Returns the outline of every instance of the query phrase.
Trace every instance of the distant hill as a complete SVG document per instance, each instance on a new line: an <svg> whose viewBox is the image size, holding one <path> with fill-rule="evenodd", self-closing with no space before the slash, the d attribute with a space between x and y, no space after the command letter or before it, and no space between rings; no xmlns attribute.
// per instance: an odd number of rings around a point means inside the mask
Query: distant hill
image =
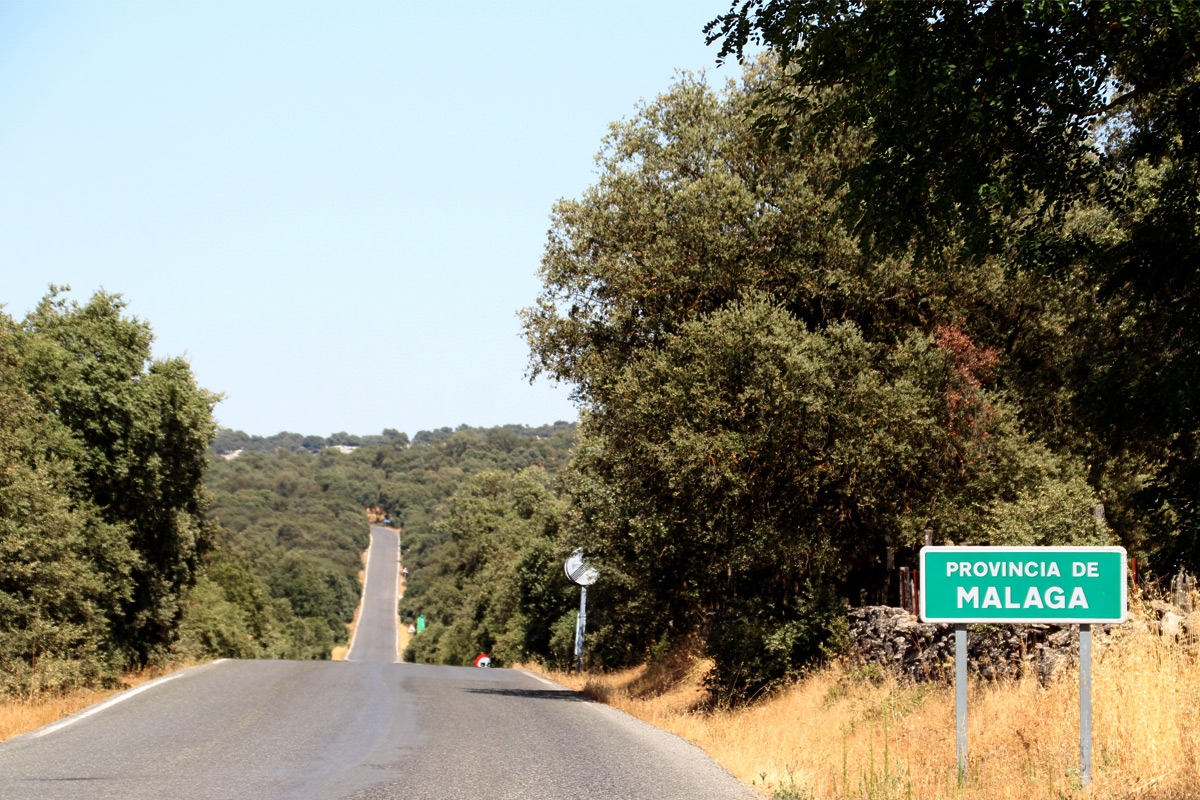
<svg viewBox="0 0 1200 800"><path fill-rule="evenodd" d="M359 596L358 574L369 536L366 509L376 509L404 528L405 563L411 571L406 620L425 612L433 623L416 658L457 663L477 654L480 637L509 623L507 613L481 632L469 630L439 647L442 631L463 632L464 598L480 596L479 583L489 588L498 582L477 577L444 585L443 572L464 570L454 531L441 525L451 500L465 487L488 490L539 507L548 505L550 477L569 461L576 425L560 422L536 427L508 425L489 428L445 427L408 436L392 429L371 437L338 433L325 438L285 432L265 438L223 428L212 445L204 482L212 503L207 517L212 533L202 572L185 605L176 652L198 659L207 657L322 659L343 642ZM523 518L517 525L524 539L542 541L541 530L524 531L531 521Z"/></svg>

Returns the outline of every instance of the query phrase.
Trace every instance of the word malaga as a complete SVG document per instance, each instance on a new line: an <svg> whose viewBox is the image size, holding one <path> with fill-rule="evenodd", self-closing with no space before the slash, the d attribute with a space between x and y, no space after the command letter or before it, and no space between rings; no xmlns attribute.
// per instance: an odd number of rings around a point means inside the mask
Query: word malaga
<svg viewBox="0 0 1200 800"><path fill-rule="evenodd" d="M1050 609L1090 609L1083 586L1071 587L1069 600L1067 590L1060 586L1041 587L1034 585L1027 588L1023 600L1013 599L1013 586L1003 586L1003 600L998 586L957 586L957 608ZM946 564L946 577L989 577L1062 578L1057 562L1021 561L997 561L987 562L951 561ZM1073 578L1099 578L1099 562L1072 562L1071 574Z"/></svg>

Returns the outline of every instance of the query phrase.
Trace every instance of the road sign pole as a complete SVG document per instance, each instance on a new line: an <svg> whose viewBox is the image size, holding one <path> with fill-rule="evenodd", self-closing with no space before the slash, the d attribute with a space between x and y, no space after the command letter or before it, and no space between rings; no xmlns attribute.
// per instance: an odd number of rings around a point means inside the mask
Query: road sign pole
<svg viewBox="0 0 1200 800"><path fill-rule="evenodd" d="M965 623L956 623L954 627L955 641L955 676L956 698L956 747L958 771L958 778L960 782L965 778L967 766L967 732L968 728L967 707L967 631Z"/></svg>
<svg viewBox="0 0 1200 800"><path fill-rule="evenodd" d="M922 621L955 625L956 743L960 782L967 771L967 736L966 623L1079 624L1081 784L1090 785L1093 773L1092 681L1092 624L1123 624L1128 614L1127 552L1116 546L1075 547L1061 546L1037 547L987 546L937 547L926 545L920 551L920 617Z"/></svg>
<svg viewBox="0 0 1200 800"><path fill-rule="evenodd" d="M582 674L582 658L584 646L584 640L586 624L586 609L587 589L587 585L581 585L581 602L579 614L577 620L575 648L575 652L577 659L577 673Z"/></svg>
<svg viewBox="0 0 1200 800"><path fill-rule="evenodd" d="M1092 650L1092 633L1090 624L1079 624L1080 688L1080 737L1081 759L1081 783L1085 786L1090 785L1092 778L1092 714L1091 693L1092 676L1091 672Z"/></svg>
<svg viewBox="0 0 1200 800"><path fill-rule="evenodd" d="M582 673L582 659L586 626L586 609L587 587L596 581L599 576L599 572L584 561L582 548L577 548L567 560L564 565L565 572L569 580L581 586L581 601L576 628L575 653L577 660L577 673Z"/></svg>

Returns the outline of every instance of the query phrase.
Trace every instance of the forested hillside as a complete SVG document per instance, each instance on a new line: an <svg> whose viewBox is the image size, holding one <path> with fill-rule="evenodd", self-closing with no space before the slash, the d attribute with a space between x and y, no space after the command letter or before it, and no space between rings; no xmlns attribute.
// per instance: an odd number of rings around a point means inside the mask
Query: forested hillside
<svg viewBox="0 0 1200 800"><path fill-rule="evenodd" d="M408 657L445 663L465 663L482 649L491 649L498 634L518 624L506 605L499 604L486 625L463 629L463 621L475 617L470 604L485 603L492 592L493 577L506 575L507 562L464 555L470 530L445 523L447 518L481 482L498 481L505 498L519 494L515 486L531 487L530 503L555 505L547 477L567 462L575 426L561 423L535 428L514 425L485 429L464 426L419 432L412 438L386 430L382 436L305 436L285 433L261 438L222 429L214 440L206 479L213 499L209 517L215 527L214 543L183 620L179 648L188 654L236 657L328 658L333 645L343 642L359 596L360 555L368 544L367 508L377 508L403 527L404 559L413 575L401 610L409 621L422 612L432 624ZM554 548L544 530L520 530L503 544L511 548ZM217 448L227 452L231 442L244 452L229 460L216 456ZM495 554L498 540L486 534L488 553ZM340 443L359 448L350 453L334 448ZM560 569L555 589L567 590ZM515 659L524 651L504 651Z"/></svg>
<svg viewBox="0 0 1200 800"><path fill-rule="evenodd" d="M368 523L362 507L344 494L328 490L331 475L339 472L339 451L330 450L319 456L284 451L273 454L250 453L232 461L210 457L206 481L213 501L208 515L215 529L213 547L204 559L204 570L193 591L181 626L180 651L189 655L243 658L328 658L333 647L347 639L346 623L352 619L361 592L356 573L363 567L359 556L369 543Z"/></svg>

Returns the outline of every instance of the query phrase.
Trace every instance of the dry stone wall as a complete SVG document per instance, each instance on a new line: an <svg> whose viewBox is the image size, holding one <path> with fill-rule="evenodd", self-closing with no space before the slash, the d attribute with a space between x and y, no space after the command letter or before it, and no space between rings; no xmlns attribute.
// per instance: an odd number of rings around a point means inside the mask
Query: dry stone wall
<svg viewBox="0 0 1200 800"><path fill-rule="evenodd" d="M904 609L884 606L872 606L849 610L851 660L861 663L875 664L916 681L952 681L954 667L954 627L950 624L923 623ZM987 679L1007 678L1016 679L1035 669L1040 680L1049 680L1063 662L1077 657L1077 637L1072 626L1030 625L968 625L968 667L971 672Z"/></svg>
<svg viewBox="0 0 1200 800"><path fill-rule="evenodd" d="M854 663L876 665L915 681L954 681L954 633L952 624L923 623L906 609L886 606L868 606L848 610L850 642L849 657ZM1015 679L1034 674L1043 683L1051 680L1062 670L1078 663L1078 630L1076 625L1027 624L968 625L968 671L986 679ZM1158 637L1200 654L1200 603L1196 577L1182 572L1172 578L1161 599L1137 598L1124 625L1093 625L1094 644L1101 648L1113 634Z"/></svg>
<svg viewBox="0 0 1200 800"><path fill-rule="evenodd" d="M852 608L848 613L850 640L849 656L854 663L879 665L895 674L917 681L952 681L954 668L954 625L924 623L904 609L885 606ZM989 680L1019 678L1032 674L1044 683L1052 680L1059 671L1078 662L1078 626L1042 624L968 625L968 668L971 673ZM1194 639L1200 637L1200 611L1183 618L1175 606L1162 602L1163 612L1147 606L1160 621L1154 624L1139 617L1128 624L1148 632ZM1099 647L1119 626L1093 624L1094 639Z"/></svg>

